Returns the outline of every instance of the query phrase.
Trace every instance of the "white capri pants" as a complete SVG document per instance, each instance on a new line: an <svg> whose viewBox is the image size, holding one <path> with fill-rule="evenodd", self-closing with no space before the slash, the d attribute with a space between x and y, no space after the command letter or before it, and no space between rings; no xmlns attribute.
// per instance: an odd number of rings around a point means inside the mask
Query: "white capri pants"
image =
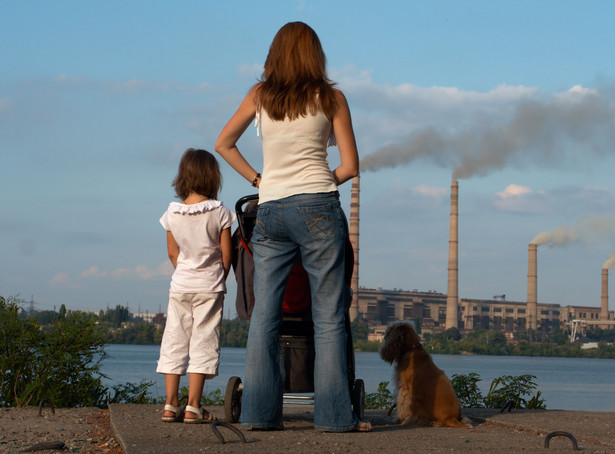
<svg viewBox="0 0 615 454"><path fill-rule="evenodd" d="M222 317L224 292L204 293L180 293L170 292L166 324L162 340L159 360L156 372L164 374L172 374L185 375L186 372L204 374L207 380L218 375L220 348L220 328Z"/></svg>

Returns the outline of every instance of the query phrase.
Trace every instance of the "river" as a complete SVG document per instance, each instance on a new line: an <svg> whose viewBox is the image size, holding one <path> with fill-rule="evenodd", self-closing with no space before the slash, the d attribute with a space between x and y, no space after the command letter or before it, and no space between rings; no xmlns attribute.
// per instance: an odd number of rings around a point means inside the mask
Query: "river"
<svg viewBox="0 0 615 454"><path fill-rule="evenodd" d="M434 353L433 359L437 366L445 372L449 378L454 374L468 374L475 371L481 378L479 389L485 396L492 380L503 375L516 375L530 374L536 376L535 382L548 409L599 411L615 412L615 360L605 359L538 357L439 355ZM107 386L129 382L138 383L145 379L156 383L149 391L154 396L164 396L164 376L155 373L160 346L127 345L109 344L105 349L109 356L102 362L102 372L110 378L104 382ZM355 352L356 377L365 381L366 394L376 392L379 383L387 381L391 384L392 368L380 358L378 353L366 352ZM219 388L224 392L229 378L233 376L243 377L245 348L222 348L219 376L206 382L205 393ZM182 377L182 386L187 385L187 378ZM393 385L388 388L393 391Z"/></svg>

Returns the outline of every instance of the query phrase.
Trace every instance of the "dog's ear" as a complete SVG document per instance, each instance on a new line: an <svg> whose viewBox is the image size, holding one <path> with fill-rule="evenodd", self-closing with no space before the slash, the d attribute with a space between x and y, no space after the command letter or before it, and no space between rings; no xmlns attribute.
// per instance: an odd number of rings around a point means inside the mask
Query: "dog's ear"
<svg viewBox="0 0 615 454"><path fill-rule="evenodd" d="M392 363L400 358L404 352L405 344L405 329L399 325L390 325L386 330L382 345L379 351L382 359L387 362Z"/></svg>

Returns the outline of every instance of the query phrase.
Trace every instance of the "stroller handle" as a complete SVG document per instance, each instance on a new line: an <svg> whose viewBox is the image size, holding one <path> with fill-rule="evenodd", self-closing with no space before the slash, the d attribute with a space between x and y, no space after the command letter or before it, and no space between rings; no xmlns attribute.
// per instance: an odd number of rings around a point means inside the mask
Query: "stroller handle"
<svg viewBox="0 0 615 454"><path fill-rule="evenodd" d="M236 214L241 215L239 216L243 215L243 205L244 205L250 201L254 200L258 200L259 197L258 194L251 194L253 195L248 195L241 198L236 202L235 208Z"/></svg>
<svg viewBox="0 0 615 454"><path fill-rule="evenodd" d="M251 201L258 200L259 197L258 194L251 194L253 195L248 195L241 198L236 202L235 209L237 216L238 223L240 235L243 240L247 242L251 236L251 230L249 236L244 224L245 222L245 218L248 217L255 218L257 213L247 213L243 211L244 205Z"/></svg>

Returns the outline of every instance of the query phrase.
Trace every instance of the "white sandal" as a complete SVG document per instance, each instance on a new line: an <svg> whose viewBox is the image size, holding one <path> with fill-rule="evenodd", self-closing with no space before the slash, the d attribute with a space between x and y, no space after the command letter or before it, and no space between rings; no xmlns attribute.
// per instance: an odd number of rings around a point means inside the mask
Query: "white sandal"
<svg viewBox="0 0 615 454"><path fill-rule="evenodd" d="M198 416L195 418L184 418L183 421L185 423L191 424L195 424L212 423L218 419L211 413L207 412L208 417L205 417L205 410L202 406L198 408L187 405L184 410L195 414Z"/></svg>
<svg viewBox="0 0 615 454"><path fill-rule="evenodd" d="M169 411L174 413L174 416L162 416L162 422L181 422L183 419L185 407L181 406L176 407L170 404L166 404L164 407L164 411Z"/></svg>

